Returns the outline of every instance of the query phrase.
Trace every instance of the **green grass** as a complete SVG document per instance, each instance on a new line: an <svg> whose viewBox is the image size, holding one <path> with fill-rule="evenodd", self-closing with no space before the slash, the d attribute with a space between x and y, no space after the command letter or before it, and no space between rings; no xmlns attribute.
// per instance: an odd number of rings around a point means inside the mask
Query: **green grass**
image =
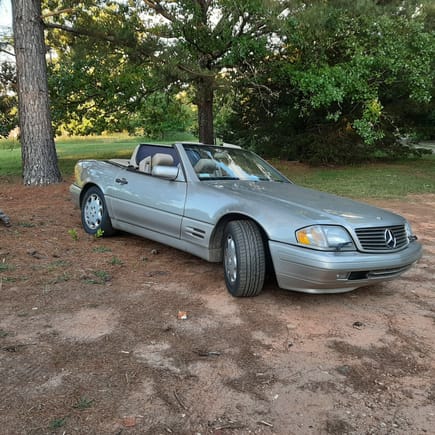
<svg viewBox="0 0 435 435"><path fill-rule="evenodd" d="M10 148L6 147L6 142L4 139L0 139L0 177L14 177L18 176L21 172L21 151L19 147Z"/></svg>
<svg viewBox="0 0 435 435"><path fill-rule="evenodd" d="M93 271L93 277L84 277L85 282L89 284L104 284L110 281L112 278L110 274L103 270L96 270L98 271Z"/></svg>
<svg viewBox="0 0 435 435"><path fill-rule="evenodd" d="M15 270L15 268L14 266L4 262L0 263L0 272L11 271Z"/></svg>
<svg viewBox="0 0 435 435"><path fill-rule="evenodd" d="M104 246L99 246L94 248L93 247L93 252L100 253L104 253L113 251L111 249Z"/></svg>
<svg viewBox="0 0 435 435"><path fill-rule="evenodd" d="M90 408L92 405L94 401L93 399L88 399L85 397L83 397L79 399L77 403L73 405L73 408L80 410L84 410Z"/></svg>
<svg viewBox="0 0 435 435"><path fill-rule="evenodd" d="M124 263L119 258L115 256L114 255L110 261L110 264L113 265L123 266Z"/></svg>
<svg viewBox="0 0 435 435"><path fill-rule="evenodd" d="M60 418L52 420L49 425L49 428L53 430L58 429L66 425L66 417L63 418Z"/></svg>
<svg viewBox="0 0 435 435"><path fill-rule="evenodd" d="M129 158L136 145L142 142L163 143L171 143L175 141L190 141L195 139L190 135L186 134L180 134L169 137L164 141L152 140L142 137L133 137L126 134L114 134L110 135L81 137L64 137L56 139L56 148L61 172L64 178L68 179L73 173L74 165L78 160L93 158L97 159L120 158ZM16 140L0 139L0 183L2 178L15 178L20 177L21 171L21 153L20 144Z"/></svg>
<svg viewBox="0 0 435 435"><path fill-rule="evenodd" d="M435 154L418 159L412 159L391 163L373 163L355 166L350 166L335 168L329 168L321 167L311 168L304 165L294 164L289 164L285 162L271 162L291 180L303 186L321 190L340 195L355 198L400 198L412 194L435 193Z"/></svg>
<svg viewBox="0 0 435 435"><path fill-rule="evenodd" d="M391 163L374 163L354 166L340 167L311 167L297 163L278 161L271 162L292 180L301 185L345 196L356 198L398 198L412 194L435 193L435 154L418 159L412 159ZM98 159L113 158L128 158L137 144L149 139L119 134L109 136L60 138L56 142L60 168L64 178L69 180L72 176L75 163L80 159L94 158ZM0 183L5 179L19 179L21 171L21 156L18 142L9 140L0 140ZM170 143L177 140L195 140L185 135L175 135L162 143Z"/></svg>

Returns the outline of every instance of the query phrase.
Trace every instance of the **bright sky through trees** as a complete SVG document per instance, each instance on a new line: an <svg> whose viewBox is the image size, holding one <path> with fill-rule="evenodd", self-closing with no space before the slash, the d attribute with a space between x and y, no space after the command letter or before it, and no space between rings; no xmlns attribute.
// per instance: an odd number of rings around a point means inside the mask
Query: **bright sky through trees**
<svg viewBox="0 0 435 435"><path fill-rule="evenodd" d="M12 25L12 17L11 4L10 0L0 0L0 27L11 27Z"/></svg>

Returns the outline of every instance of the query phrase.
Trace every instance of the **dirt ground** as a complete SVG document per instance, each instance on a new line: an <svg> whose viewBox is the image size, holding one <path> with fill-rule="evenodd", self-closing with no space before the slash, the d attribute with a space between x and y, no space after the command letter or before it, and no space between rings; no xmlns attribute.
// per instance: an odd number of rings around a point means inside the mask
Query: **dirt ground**
<svg viewBox="0 0 435 435"><path fill-rule="evenodd" d="M125 233L111 238L91 238L81 228L79 212L69 200L68 183L44 188L27 188L13 183L0 184L0 208L10 215L12 227L0 226L0 434L429 434L435 434L435 195L412 196L400 201L369 201L407 216L424 246L424 258L401 279L339 295L315 296L280 290L271 282L258 298L235 299L226 292L221 265L208 263L187 254ZM179 312L187 312L187 319L179 319Z"/></svg>

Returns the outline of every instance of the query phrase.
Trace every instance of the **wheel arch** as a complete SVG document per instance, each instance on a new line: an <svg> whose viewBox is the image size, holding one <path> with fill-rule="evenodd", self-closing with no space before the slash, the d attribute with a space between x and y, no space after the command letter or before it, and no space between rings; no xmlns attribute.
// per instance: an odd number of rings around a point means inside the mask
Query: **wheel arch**
<svg viewBox="0 0 435 435"><path fill-rule="evenodd" d="M112 225L111 219L108 207L104 197L105 195L102 189L96 183L89 182L84 185L81 190L79 199L80 203L81 216L82 224L86 232L90 234L96 234L99 229L100 229L104 232L105 236L110 236L116 233L116 229ZM101 210L101 215L99 221L98 227L94 226L89 229L88 219L85 217L86 211L86 207L83 207L84 200L86 199L88 193L91 189L95 189L94 192L98 191L101 197L101 202L100 206ZM92 225L97 225L96 222Z"/></svg>
<svg viewBox="0 0 435 435"><path fill-rule="evenodd" d="M223 238L224 230L226 226L230 221L239 220L248 220L256 224L259 229L262 237L267 257L271 256L270 255L268 243L269 238L267 233L261 224L250 216L242 213L228 213L220 218L215 226L212 234L210 238L210 251L214 251L220 253L218 254L219 258L215 261L222 261L222 257L223 247L222 242Z"/></svg>
<svg viewBox="0 0 435 435"><path fill-rule="evenodd" d="M81 209L82 205L83 199L86 193L90 188L95 187L99 189L104 193L100 186L92 182L87 182L82 188L80 194L79 201L80 207Z"/></svg>

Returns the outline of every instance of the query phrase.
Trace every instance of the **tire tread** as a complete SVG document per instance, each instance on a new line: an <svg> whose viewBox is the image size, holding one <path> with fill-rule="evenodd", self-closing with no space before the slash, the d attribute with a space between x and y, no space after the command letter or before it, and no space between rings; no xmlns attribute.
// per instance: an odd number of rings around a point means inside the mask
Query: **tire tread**
<svg viewBox="0 0 435 435"><path fill-rule="evenodd" d="M240 266L239 271L239 284L237 289L229 289L234 296L245 297L257 296L261 292L264 282L266 265L264 243L258 226L253 222L249 220L238 220L230 222L227 226L227 232L232 232L237 242L240 260L239 261Z"/></svg>

